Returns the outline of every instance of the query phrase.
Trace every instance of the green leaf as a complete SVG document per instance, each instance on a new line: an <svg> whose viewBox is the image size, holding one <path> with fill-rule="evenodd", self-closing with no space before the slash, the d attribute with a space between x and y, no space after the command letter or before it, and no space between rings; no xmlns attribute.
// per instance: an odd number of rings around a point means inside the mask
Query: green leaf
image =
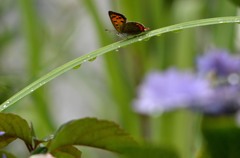
<svg viewBox="0 0 240 158"><path fill-rule="evenodd" d="M46 154L48 150L47 147L42 146L44 147L39 147L35 149L35 150L31 152L31 155L42 154Z"/></svg>
<svg viewBox="0 0 240 158"><path fill-rule="evenodd" d="M53 70L32 83L24 88L20 91L4 102L0 105L0 111L2 111L12 105L25 96L31 93L55 78L68 71L73 69L73 68L86 62L87 61L92 60L99 56L111 51L116 50L125 46L138 42L144 41L152 37L161 35L162 34L170 32L174 32L186 29L203 26L220 24L235 23L239 23L240 21L240 16L233 16L229 17L221 17L205 19L198 20L181 23L174 25L169 26L162 28L157 29L141 34L137 36L114 43L101 48L88 54L86 54L67 63Z"/></svg>
<svg viewBox="0 0 240 158"><path fill-rule="evenodd" d="M81 151L79 151L76 147L72 146L64 146L66 147L58 148L54 153L53 151L52 155L58 158L81 158Z"/></svg>
<svg viewBox="0 0 240 158"><path fill-rule="evenodd" d="M0 136L0 148L7 146L7 145L16 139L16 137L6 136Z"/></svg>
<svg viewBox="0 0 240 158"><path fill-rule="evenodd" d="M31 130L29 126L28 125L27 121L18 116L13 114L1 113L0 114L0 134L1 132L0 141L0 148L4 147L17 138L21 139L27 144L31 145Z"/></svg>
<svg viewBox="0 0 240 158"><path fill-rule="evenodd" d="M137 143L123 130L116 124L112 122L103 120L98 120L94 118L85 118L83 119L74 120L72 121L67 123L60 128L57 132L54 139L50 142L49 149L50 152L55 150L59 148L60 147L71 145L80 145L94 147L111 151L120 153L124 153L125 152L130 148L137 146Z"/></svg>
<svg viewBox="0 0 240 158"><path fill-rule="evenodd" d="M4 151L0 151L0 157L2 158L6 158L4 157L9 158L17 158L15 156L9 153Z"/></svg>

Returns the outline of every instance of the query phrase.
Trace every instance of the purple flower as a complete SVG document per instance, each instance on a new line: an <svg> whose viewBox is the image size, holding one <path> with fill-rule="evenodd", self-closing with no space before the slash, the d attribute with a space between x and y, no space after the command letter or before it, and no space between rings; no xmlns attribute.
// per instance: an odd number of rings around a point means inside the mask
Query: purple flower
<svg viewBox="0 0 240 158"><path fill-rule="evenodd" d="M161 112L177 108L185 107L200 99L203 99L211 93L211 90L209 86L208 81L203 79L197 78L197 76L189 72L180 72L174 69L172 69L162 73L158 72L153 72L147 75L145 79L139 89L138 98L134 102L134 107L136 111L140 113L145 114L161 113Z"/></svg>
<svg viewBox="0 0 240 158"><path fill-rule="evenodd" d="M0 136L2 136L6 133L4 131L0 131Z"/></svg>
<svg viewBox="0 0 240 158"><path fill-rule="evenodd" d="M215 77L214 83L213 93L205 99L198 102L197 107L206 114L216 115L227 114L231 114L235 113L239 110L240 100L238 99L240 96L239 74L240 72L240 57L234 56L223 50L212 50L207 52L202 56L198 57L197 61L197 65L198 69L200 75L206 75L210 73L214 73Z"/></svg>
<svg viewBox="0 0 240 158"><path fill-rule="evenodd" d="M2 158L7 158L6 154L4 152L2 155Z"/></svg>
<svg viewBox="0 0 240 158"><path fill-rule="evenodd" d="M230 55L227 51L221 50L209 50L211 51L207 51L204 55L198 57L197 62L197 66L198 70L201 75L205 75L211 72L212 72L217 76L221 76L225 77L233 73L240 73L240 58Z"/></svg>
<svg viewBox="0 0 240 158"><path fill-rule="evenodd" d="M210 94L206 99L200 101L196 104L200 110L206 114L213 115L218 115L225 114L223 115L230 114L234 114L239 110L240 104L240 87L238 86L232 86L229 85L225 86L221 86L217 87L214 89L214 93Z"/></svg>

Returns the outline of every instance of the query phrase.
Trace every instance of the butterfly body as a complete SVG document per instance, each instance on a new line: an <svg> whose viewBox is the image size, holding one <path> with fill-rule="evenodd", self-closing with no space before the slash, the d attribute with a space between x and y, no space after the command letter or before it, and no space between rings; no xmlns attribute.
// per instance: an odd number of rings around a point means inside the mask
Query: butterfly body
<svg viewBox="0 0 240 158"><path fill-rule="evenodd" d="M150 29L148 28L147 28L143 25L137 22L127 22L127 18L123 15L122 14L111 11L108 12L108 13L111 21L117 32L121 34L134 35L136 35L146 31Z"/></svg>

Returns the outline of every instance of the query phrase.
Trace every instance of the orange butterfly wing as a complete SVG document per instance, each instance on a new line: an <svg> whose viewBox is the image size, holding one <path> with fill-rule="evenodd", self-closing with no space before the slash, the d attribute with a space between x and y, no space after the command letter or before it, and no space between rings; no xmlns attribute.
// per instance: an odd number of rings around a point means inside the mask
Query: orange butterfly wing
<svg viewBox="0 0 240 158"><path fill-rule="evenodd" d="M122 14L111 11L108 12L108 13L111 21L116 30L120 33L122 33L122 29L124 24L126 24L127 18L123 15Z"/></svg>

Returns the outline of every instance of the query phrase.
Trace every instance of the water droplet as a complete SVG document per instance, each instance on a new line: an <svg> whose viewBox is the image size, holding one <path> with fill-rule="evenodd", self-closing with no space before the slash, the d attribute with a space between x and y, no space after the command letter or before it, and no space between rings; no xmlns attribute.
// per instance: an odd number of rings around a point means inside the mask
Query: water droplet
<svg viewBox="0 0 240 158"><path fill-rule="evenodd" d="M47 82L43 82L39 83L39 86L41 86L45 84Z"/></svg>
<svg viewBox="0 0 240 158"><path fill-rule="evenodd" d="M81 64L78 65L74 67L73 68L73 69L77 69L81 67Z"/></svg>
<svg viewBox="0 0 240 158"><path fill-rule="evenodd" d="M166 27L165 32L169 32L169 28L167 28Z"/></svg>
<svg viewBox="0 0 240 158"><path fill-rule="evenodd" d="M8 106L7 104L4 104L2 110L6 109Z"/></svg>
<svg viewBox="0 0 240 158"><path fill-rule="evenodd" d="M95 57L88 60L91 62L93 61L96 60L97 57Z"/></svg>
<svg viewBox="0 0 240 158"><path fill-rule="evenodd" d="M159 34L156 36L161 36L163 34Z"/></svg>
<svg viewBox="0 0 240 158"><path fill-rule="evenodd" d="M33 90L35 89L31 89L31 92L35 91Z"/></svg>
<svg viewBox="0 0 240 158"><path fill-rule="evenodd" d="M223 21L224 20L220 19L219 18L218 23L223 23Z"/></svg>
<svg viewBox="0 0 240 158"><path fill-rule="evenodd" d="M239 24L240 23L240 19L236 18L235 21L236 22Z"/></svg>
<svg viewBox="0 0 240 158"><path fill-rule="evenodd" d="M142 41L142 38L139 38L138 41Z"/></svg>
<svg viewBox="0 0 240 158"><path fill-rule="evenodd" d="M120 50L116 49L114 50L117 52Z"/></svg>

